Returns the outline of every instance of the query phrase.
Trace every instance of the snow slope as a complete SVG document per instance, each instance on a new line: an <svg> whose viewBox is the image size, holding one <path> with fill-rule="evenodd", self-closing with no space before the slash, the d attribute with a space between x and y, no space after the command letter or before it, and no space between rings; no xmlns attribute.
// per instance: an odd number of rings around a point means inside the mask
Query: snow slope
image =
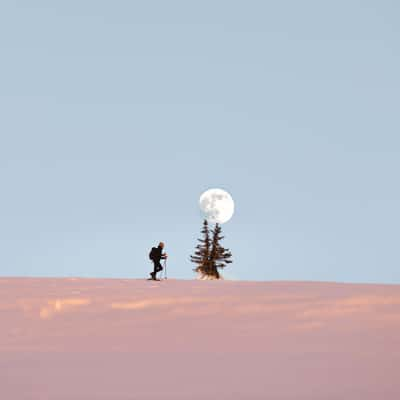
<svg viewBox="0 0 400 400"><path fill-rule="evenodd" d="M90 400L217 399L263 399L400 400L400 285L371 285L295 282L175 281L156 282L122 279L84 279L0 278L0 398L7 400Z"/></svg>

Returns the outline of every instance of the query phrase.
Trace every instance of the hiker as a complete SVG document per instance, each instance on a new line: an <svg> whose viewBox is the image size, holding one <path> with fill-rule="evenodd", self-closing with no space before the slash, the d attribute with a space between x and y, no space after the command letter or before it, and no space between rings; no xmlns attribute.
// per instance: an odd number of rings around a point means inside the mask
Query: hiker
<svg viewBox="0 0 400 400"><path fill-rule="evenodd" d="M151 279L155 280L157 279L156 275L158 272L163 270L163 268L160 261L163 259L167 259L167 257L168 257L166 253L162 253L163 248L164 250L165 244L161 241L158 246L159 247L153 247L150 252L149 257L152 261L154 265L154 271L150 273L151 277Z"/></svg>

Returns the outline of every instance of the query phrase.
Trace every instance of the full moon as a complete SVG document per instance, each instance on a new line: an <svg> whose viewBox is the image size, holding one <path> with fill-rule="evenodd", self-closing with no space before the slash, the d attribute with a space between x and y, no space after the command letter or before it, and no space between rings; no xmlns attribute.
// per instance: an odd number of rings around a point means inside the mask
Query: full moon
<svg viewBox="0 0 400 400"><path fill-rule="evenodd" d="M221 189L209 189L201 195L199 202L201 211L204 213L205 217L209 222L222 224L228 222L232 217L234 213L234 201L229 193Z"/></svg>

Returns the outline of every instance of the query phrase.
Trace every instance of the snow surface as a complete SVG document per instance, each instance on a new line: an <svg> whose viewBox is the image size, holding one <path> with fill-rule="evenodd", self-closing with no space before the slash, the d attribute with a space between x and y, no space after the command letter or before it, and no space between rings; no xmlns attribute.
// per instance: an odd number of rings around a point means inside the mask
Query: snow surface
<svg viewBox="0 0 400 400"><path fill-rule="evenodd" d="M84 279L0 278L0 398L7 400L91 400L216 399L248 399L385 400L400 400L400 285L367 285L297 282L176 281L170 280L161 282L121 279Z"/></svg>

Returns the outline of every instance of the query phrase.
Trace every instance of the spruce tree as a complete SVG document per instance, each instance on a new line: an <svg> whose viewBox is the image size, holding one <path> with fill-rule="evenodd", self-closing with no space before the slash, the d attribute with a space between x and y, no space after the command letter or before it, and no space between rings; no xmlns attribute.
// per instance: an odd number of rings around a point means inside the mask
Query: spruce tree
<svg viewBox="0 0 400 400"><path fill-rule="evenodd" d="M193 270L203 276L209 275L210 267L210 255L211 247L210 232L208 222L206 219L203 222L203 227L201 232L204 238L197 240L200 242L196 247L195 254L190 256L192 262L198 266Z"/></svg>
<svg viewBox="0 0 400 400"><path fill-rule="evenodd" d="M221 235L222 231L221 226L217 223L212 231L213 235L211 248L210 255L209 270L208 275L216 279L220 279L220 275L219 270L225 268L227 264L232 264L232 255L229 249L223 247L219 242L225 237Z"/></svg>
<svg viewBox="0 0 400 400"><path fill-rule="evenodd" d="M228 264L232 263L232 255L229 249L223 247L220 242L225 238L221 235L222 231L220 224L216 224L212 232L212 238L211 240L209 225L207 220L204 219L202 231L203 238L197 240L200 242L196 247L194 255L190 256L192 262L198 265L194 270L194 271L200 274L201 278L221 279L221 276L219 270L225 268Z"/></svg>

